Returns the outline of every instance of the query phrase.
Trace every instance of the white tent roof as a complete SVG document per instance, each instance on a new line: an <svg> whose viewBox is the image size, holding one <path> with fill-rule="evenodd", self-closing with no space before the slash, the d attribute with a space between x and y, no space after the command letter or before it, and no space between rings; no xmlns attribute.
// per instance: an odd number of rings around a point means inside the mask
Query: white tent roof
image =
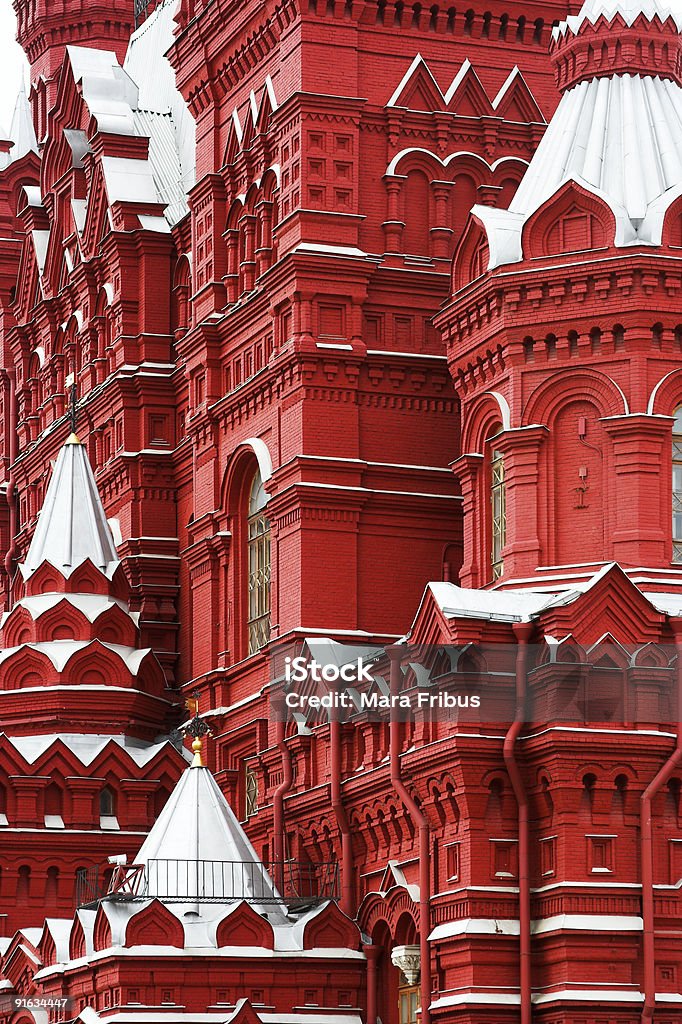
<svg viewBox="0 0 682 1024"><path fill-rule="evenodd" d="M28 578L45 562L49 562L67 578L81 564L88 559L110 578L120 562L85 448L73 434L60 451L54 467L43 506L25 562L20 567L24 578Z"/></svg>
<svg viewBox="0 0 682 1024"><path fill-rule="evenodd" d="M246 899L258 910L265 912L271 902L280 902L280 898L269 875L209 770L201 765L193 765L184 772L135 859L135 863L146 864L149 895L176 899L207 896L238 900Z"/></svg>

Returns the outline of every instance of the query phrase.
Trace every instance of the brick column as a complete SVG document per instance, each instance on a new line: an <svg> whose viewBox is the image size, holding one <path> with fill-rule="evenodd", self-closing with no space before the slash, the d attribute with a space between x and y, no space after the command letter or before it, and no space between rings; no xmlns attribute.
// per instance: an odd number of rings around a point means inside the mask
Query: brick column
<svg viewBox="0 0 682 1024"><path fill-rule="evenodd" d="M105 780L101 778L68 777L66 781L71 798L71 827L79 829L86 828L86 829L99 828L99 808L97 804L97 798L100 791L105 785Z"/></svg>
<svg viewBox="0 0 682 1024"><path fill-rule="evenodd" d="M463 525L463 562L460 574L460 583L462 587L474 588L486 581L481 578L482 570L482 538L486 532L479 518L477 505L480 498L480 487L484 476L483 472L484 456L476 453L468 453L455 460L450 467L460 483L462 493Z"/></svg>
<svg viewBox="0 0 682 1024"><path fill-rule="evenodd" d="M541 447L549 432L543 424L506 430L495 439L494 446L503 453L504 461L506 508L506 542L503 549L504 577L532 574L542 562L539 516L539 460Z"/></svg>
<svg viewBox="0 0 682 1024"><path fill-rule="evenodd" d="M150 780L123 779L120 783L120 789L125 798L124 813L118 813L119 824L126 829L146 829L150 824L153 818L153 810L150 806L150 799L158 788L158 781Z"/></svg>
<svg viewBox="0 0 682 1024"><path fill-rule="evenodd" d="M48 777L34 777L10 776L9 782L16 798L16 806L13 824L19 827L39 828L43 826L43 810L39 807L41 793L50 781Z"/></svg>
<svg viewBox="0 0 682 1024"><path fill-rule="evenodd" d="M671 508L672 504L671 441L672 418L668 417L642 414L629 415L605 418L601 421L613 444L613 476L610 482L611 504L615 525L605 557L635 565L659 566L669 564L671 557Z"/></svg>

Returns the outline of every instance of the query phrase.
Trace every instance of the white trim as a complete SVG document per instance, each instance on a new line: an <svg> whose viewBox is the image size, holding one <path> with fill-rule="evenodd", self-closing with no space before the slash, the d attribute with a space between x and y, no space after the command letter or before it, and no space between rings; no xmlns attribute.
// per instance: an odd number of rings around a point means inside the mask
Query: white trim
<svg viewBox="0 0 682 1024"><path fill-rule="evenodd" d="M242 448L246 446L251 447L256 457L258 464L262 482L265 484L273 475L273 467L272 458L268 446L261 438L247 438L237 447Z"/></svg>
<svg viewBox="0 0 682 1024"><path fill-rule="evenodd" d="M486 391L485 394L494 398L499 407L502 418L502 429L507 430L511 429L511 411L507 400L502 394L496 391Z"/></svg>

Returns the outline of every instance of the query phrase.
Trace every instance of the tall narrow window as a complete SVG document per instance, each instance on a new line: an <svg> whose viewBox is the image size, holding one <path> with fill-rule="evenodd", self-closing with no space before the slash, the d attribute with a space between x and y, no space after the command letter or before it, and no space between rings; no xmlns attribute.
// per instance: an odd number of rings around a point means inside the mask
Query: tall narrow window
<svg viewBox="0 0 682 1024"><path fill-rule="evenodd" d="M248 535L248 648L249 654L255 653L268 643L270 635L270 594L271 560L270 522L265 512L265 507L269 497L265 490L260 473L256 472L250 492L247 537Z"/></svg>
<svg viewBox="0 0 682 1024"><path fill-rule="evenodd" d="M672 447L672 557L674 562L681 563L682 559L682 406L675 411L674 416Z"/></svg>
<svg viewBox="0 0 682 1024"><path fill-rule="evenodd" d="M252 768L247 766L245 769L245 817L247 818L257 813L258 809L258 779L256 773Z"/></svg>
<svg viewBox="0 0 682 1024"><path fill-rule="evenodd" d="M503 561L502 554L506 539L506 496L504 459L503 452L494 447L494 441L490 441L490 490L491 512L491 559L492 579L496 580L503 574ZM496 428L493 433L497 433L500 428Z"/></svg>
<svg viewBox="0 0 682 1024"><path fill-rule="evenodd" d="M416 1024L419 1018L420 1000L420 989L418 985L401 984L399 991L399 1024Z"/></svg>

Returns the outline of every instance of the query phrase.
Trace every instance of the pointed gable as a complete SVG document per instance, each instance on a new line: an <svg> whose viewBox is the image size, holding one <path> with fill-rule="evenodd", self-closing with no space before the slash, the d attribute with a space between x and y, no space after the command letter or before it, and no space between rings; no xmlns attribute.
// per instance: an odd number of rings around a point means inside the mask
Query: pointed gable
<svg viewBox="0 0 682 1024"><path fill-rule="evenodd" d="M445 102L448 110L462 116L479 117L492 114L493 110L490 100L483 86L470 61L466 59L452 82L445 95Z"/></svg>
<svg viewBox="0 0 682 1024"><path fill-rule="evenodd" d="M492 107L496 115L511 121L545 123L545 119L534 97L519 68L515 65L513 69L503 84L492 103Z"/></svg>
<svg viewBox="0 0 682 1024"><path fill-rule="evenodd" d="M428 66L419 52L415 57L403 78L387 103L387 107L401 107L411 110L417 110L429 112L443 110L445 103L442 92Z"/></svg>
<svg viewBox="0 0 682 1024"><path fill-rule="evenodd" d="M635 643L639 645L649 640L659 640L665 619L664 614L656 610L647 598L615 562L598 572L581 592L574 595L570 603L564 598L562 604L547 608L538 616L543 631L553 636L560 636L570 632L578 644L588 647L603 639L605 632L611 635L610 644L616 641L621 644Z"/></svg>

